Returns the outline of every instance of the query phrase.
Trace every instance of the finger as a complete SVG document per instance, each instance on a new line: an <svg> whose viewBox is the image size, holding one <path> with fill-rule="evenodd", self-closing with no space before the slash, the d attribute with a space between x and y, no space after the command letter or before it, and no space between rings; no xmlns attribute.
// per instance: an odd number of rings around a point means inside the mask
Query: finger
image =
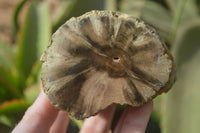
<svg viewBox="0 0 200 133"><path fill-rule="evenodd" d="M56 117L58 113L57 109L56 109L50 104L48 99L46 95L45 95L43 91L42 90L39 96L31 107L29 107L27 111L26 111L24 116L20 122L15 128L12 133L36 133L42 132L40 133L45 133L49 132L50 127L56 118Z"/></svg>
<svg viewBox="0 0 200 133"><path fill-rule="evenodd" d="M145 132L148 121L153 107L153 102L150 102L140 107L132 107L128 106L123 113L121 118L120 119L114 132L115 133L143 133Z"/></svg>
<svg viewBox="0 0 200 133"><path fill-rule="evenodd" d="M65 112L61 111L58 113L58 114L56 119L50 129L50 132L48 133L66 133L68 124L69 124L69 118L67 114Z"/></svg>
<svg viewBox="0 0 200 133"><path fill-rule="evenodd" d="M93 117L91 117L85 120L83 126L83 128L82 128L80 133L107 133L109 131L111 122L112 120L113 114L115 109L115 105L113 105L111 106L106 109L102 111L97 115Z"/></svg>

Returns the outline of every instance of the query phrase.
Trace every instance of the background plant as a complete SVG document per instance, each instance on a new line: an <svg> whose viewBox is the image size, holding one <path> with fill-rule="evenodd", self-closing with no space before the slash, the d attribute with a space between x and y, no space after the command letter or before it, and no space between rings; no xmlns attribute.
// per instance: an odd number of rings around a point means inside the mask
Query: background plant
<svg viewBox="0 0 200 133"><path fill-rule="evenodd" d="M104 9L124 12L135 16L141 18L146 22L156 28L173 54L177 65L177 81L170 92L155 99L154 110L148 127L146 132L181 133L198 133L200 130L199 122L200 124L200 96L199 98L200 90L200 19L200 0L62 0L52 3L53 0L20 0L15 7L12 18L12 34L9 36L12 41L3 41L0 37L0 132L9 132L21 118L23 115L25 110L30 106L37 96L39 92L41 63L39 59L42 53L49 42L52 33L56 31L57 28L72 16L78 16L88 11L95 9ZM81 126L81 121L72 120L71 127L69 132L76 132ZM156 128L153 128L155 125L156 121Z"/></svg>

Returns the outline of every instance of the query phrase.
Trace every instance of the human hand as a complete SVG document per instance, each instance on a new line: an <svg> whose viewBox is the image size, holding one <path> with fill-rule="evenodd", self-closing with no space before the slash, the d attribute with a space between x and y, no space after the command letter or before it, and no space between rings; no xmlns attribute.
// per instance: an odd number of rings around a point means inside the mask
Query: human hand
<svg viewBox="0 0 200 133"><path fill-rule="evenodd" d="M22 119L12 132L13 133L66 133L67 127L69 122L69 118L67 114L63 111L59 111L52 106L43 91L42 90L39 96L31 107L29 107ZM124 111L114 131L114 133L144 133L149 119L150 114L152 110L153 104L154 103L150 102L140 107L133 107L127 106ZM110 106L110 107L100 112L100 113L93 117L87 118L84 122L82 129L81 129L80 133L105 133L109 132L110 126L115 108L114 106Z"/></svg>

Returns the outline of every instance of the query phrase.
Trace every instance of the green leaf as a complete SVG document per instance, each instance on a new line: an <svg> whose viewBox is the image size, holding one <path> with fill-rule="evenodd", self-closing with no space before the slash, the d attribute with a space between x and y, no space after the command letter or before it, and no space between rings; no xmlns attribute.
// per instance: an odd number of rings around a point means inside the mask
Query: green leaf
<svg viewBox="0 0 200 133"><path fill-rule="evenodd" d="M21 0L16 6L14 10L13 21L12 20L13 23L14 33L17 33L19 30L19 23L18 22L20 14L24 6L28 0Z"/></svg>
<svg viewBox="0 0 200 133"><path fill-rule="evenodd" d="M2 104L0 104L0 117L4 116L5 117L6 115L7 119L7 122L8 120L11 124L13 126L21 120L21 119L24 114L24 113L27 109L32 103L30 102L28 102L22 99L21 100L19 99L15 99L17 100L8 101Z"/></svg>
<svg viewBox="0 0 200 133"><path fill-rule="evenodd" d="M196 0L185 0L187 1L183 0L166 0L166 4L167 3L169 8L171 9L172 13L172 14L176 14L174 13L178 11L176 11L178 7L178 6L180 3L184 3L184 1L186 2L185 6L183 10L183 14L182 17L185 18L192 17L196 17L198 14L198 9L197 5Z"/></svg>
<svg viewBox="0 0 200 133"><path fill-rule="evenodd" d="M184 7L184 12L183 19L187 20L189 18L195 18L199 15L198 8L196 1L197 0L187 0L185 8Z"/></svg>
<svg viewBox="0 0 200 133"><path fill-rule="evenodd" d="M7 99L17 98L21 97L21 93L20 92L17 88L17 84L16 79L14 72L16 69L16 67L14 63L15 62L14 55L14 51L12 47L7 44L4 43L0 41L0 102L2 102L6 100Z"/></svg>
<svg viewBox="0 0 200 133"><path fill-rule="evenodd" d="M13 69L11 68L14 67L14 53L13 48L9 46L10 45L3 43L1 40L0 43L0 66L8 70L9 70Z"/></svg>
<svg viewBox="0 0 200 133"><path fill-rule="evenodd" d="M117 0L106 0L104 1L105 5L104 3L104 9L106 10L117 11Z"/></svg>
<svg viewBox="0 0 200 133"><path fill-rule="evenodd" d="M175 9L173 18L172 27L171 34L170 32L169 38L170 44L172 44L175 38L176 33L179 25L181 21L181 17L183 13L184 8L187 1L188 0L180 0L177 4L177 8Z"/></svg>
<svg viewBox="0 0 200 133"><path fill-rule="evenodd" d="M0 103L4 101L9 99L18 98L22 97L22 93L20 93L19 88L18 90L16 81L15 77L12 75L11 71L5 70L5 69L0 67Z"/></svg>
<svg viewBox="0 0 200 133"><path fill-rule="evenodd" d="M102 0L62 0L64 1L60 4L62 5L54 16L55 16L53 23L53 32L54 32L64 23L69 19L72 17L80 16L86 12L93 10L102 10L104 5Z"/></svg>
<svg viewBox="0 0 200 133"><path fill-rule="evenodd" d="M173 13L175 10L176 10L178 1L181 1L179 0L165 0L168 6Z"/></svg>
<svg viewBox="0 0 200 133"><path fill-rule="evenodd" d="M26 89L24 93L26 101L34 102L36 98L37 98L39 94L41 89L40 88L40 84L35 84L33 85L32 85L27 88Z"/></svg>
<svg viewBox="0 0 200 133"><path fill-rule="evenodd" d="M41 81L40 76L41 70L42 62L39 61L35 62L35 64L33 66L29 76L27 78L26 85L28 86L32 85L36 83L39 83Z"/></svg>
<svg viewBox="0 0 200 133"><path fill-rule="evenodd" d="M8 117L4 115L0 115L0 123L1 123L10 127L12 127L12 123ZM1 131L1 130L0 129L0 131Z"/></svg>
<svg viewBox="0 0 200 133"><path fill-rule="evenodd" d="M175 60L177 64L177 80L175 84L172 89L167 95L165 100L166 104L165 111L163 117L163 133L198 133L200 130L199 122L200 124L200 105L199 107L200 99L199 95L200 93L200 68L200 44L199 46L200 39L199 34L200 36L200 17L190 21L182 25L178 31L177 36L175 41L175 45L173 45L173 53L175 57Z"/></svg>
<svg viewBox="0 0 200 133"><path fill-rule="evenodd" d="M4 124L0 123L0 131L3 133L10 133L11 131L11 127L8 126Z"/></svg>
<svg viewBox="0 0 200 133"><path fill-rule="evenodd" d="M76 122L76 126L77 125L79 129L81 129L83 125L83 121L81 120L77 120L72 117L70 117L70 120L74 122L75 124Z"/></svg>
<svg viewBox="0 0 200 133"><path fill-rule="evenodd" d="M162 98L164 94L161 95L157 97L153 100L154 105L153 110L151 116L151 117L159 123L161 122L162 112L164 111L162 109L163 105L162 107L163 103L163 99L162 101L163 98Z"/></svg>
<svg viewBox="0 0 200 133"><path fill-rule="evenodd" d="M33 103L29 102L28 102L22 99L15 99L17 100L13 100L5 102L1 104L0 105L0 114L3 115L9 115L14 113L23 111L27 109L27 107L28 107Z"/></svg>
<svg viewBox="0 0 200 133"><path fill-rule="evenodd" d="M169 33L170 33L171 29L172 16L171 15L169 11L162 6L162 5L152 1L146 1L146 3L143 9L142 10L141 18L145 20L144 21L156 28L156 29L166 41L167 41Z"/></svg>
<svg viewBox="0 0 200 133"><path fill-rule="evenodd" d="M17 56L17 60L18 72L19 84L20 88L24 88L26 80L30 73L32 69L33 65L40 57L42 52L43 52L49 41L51 32L50 27L49 6L47 2L38 2L34 1L31 5L29 9L23 26L19 36Z"/></svg>
<svg viewBox="0 0 200 133"><path fill-rule="evenodd" d="M135 17L140 17L141 15L141 11L145 4L145 1L147 0L122 0L120 6L120 11L133 15Z"/></svg>
<svg viewBox="0 0 200 133"><path fill-rule="evenodd" d="M54 22L53 27L53 32L68 19L69 19L69 18L73 12L72 11L77 5L80 0L63 0L61 3L60 8L56 11L54 16L53 17L53 24Z"/></svg>
<svg viewBox="0 0 200 133"><path fill-rule="evenodd" d="M200 0L196 0L197 7L199 12L200 12Z"/></svg>
<svg viewBox="0 0 200 133"><path fill-rule="evenodd" d="M4 43L0 41L0 102L2 102L6 100L7 99L17 98L21 97L21 93L20 92L17 88L17 84L15 75L14 73L16 69L16 67L14 63L15 62L14 55L14 51L12 47L7 44Z"/></svg>
<svg viewBox="0 0 200 133"><path fill-rule="evenodd" d="M196 1L194 0L177 0L171 1L173 0L167 0L168 3L172 10L173 18L172 25L172 29L169 36L169 40L171 44L172 44L175 38L177 30L180 24L185 22L186 21L193 19L197 17L198 17L198 8L196 4Z"/></svg>

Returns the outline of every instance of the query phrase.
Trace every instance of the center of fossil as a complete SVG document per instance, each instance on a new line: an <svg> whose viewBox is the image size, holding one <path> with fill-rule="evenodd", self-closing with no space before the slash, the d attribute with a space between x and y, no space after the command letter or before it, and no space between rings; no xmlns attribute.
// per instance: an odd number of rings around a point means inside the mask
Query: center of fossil
<svg viewBox="0 0 200 133"><path fill-rule="evenodd" d="M109 49L106 53L109 58L106 62L106 69L109 75L109 76L114 77L121 77L125 76L127 71L126 70L131 68L131 61L127 54L122 50L120 49L115 48L113 49Z"/></svg>
<svg viewBox="0 0 200 133"><path fill-rule="evenodd" d="M120 57L116 56L113 57L113 62L117 62L116 63L120 62Z"/></svg>

